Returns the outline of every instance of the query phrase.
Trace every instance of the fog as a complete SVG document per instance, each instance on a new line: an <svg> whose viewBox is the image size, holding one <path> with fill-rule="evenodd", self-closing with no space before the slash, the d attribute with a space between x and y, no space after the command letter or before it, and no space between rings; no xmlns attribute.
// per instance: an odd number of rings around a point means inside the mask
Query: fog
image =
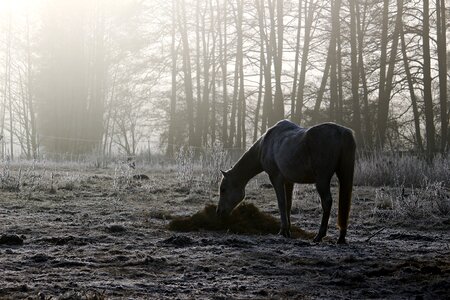
<svg viewBox="0 0 450 300"><path fill-rule="evenodd" d="M145 153L160 153L170 157L183 145L203 150L218 145L226 149L244 150L278 120L287 118L305 127L328 121L336 122L354 129L359 150L411 150L432 156L447 149L449 138L448 130L446 1L324 1L320 0L288 1L189 1L132 0L124 1L56 1L4 1L0 1L0 105L1 157L5 159L61 156L134 156Z"/></svg>

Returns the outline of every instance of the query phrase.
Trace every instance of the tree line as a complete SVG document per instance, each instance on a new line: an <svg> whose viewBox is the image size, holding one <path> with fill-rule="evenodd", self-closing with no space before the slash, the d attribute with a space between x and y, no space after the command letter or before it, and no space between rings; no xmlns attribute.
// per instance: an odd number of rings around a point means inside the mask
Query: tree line
<svg viewBox="0 0 450 300"><path fill-rule="evenodd" d="M340 123L353 129L360 150L413 150L430 158L439 153L447 153L450 142L447 76L447 9L445 0L425 1L403 0L221 0L123 1L44 1L39 9L16 12L10 7L3 12L2 99L0 114L3 155L18 153L33 158L41 153L97 153L101 155L110 155L120 152L132 156L156 144L170 158L183 145L203 149L219 143L225 148L243 150L280 119L288 118L304 127L327 121Z"/></svg>

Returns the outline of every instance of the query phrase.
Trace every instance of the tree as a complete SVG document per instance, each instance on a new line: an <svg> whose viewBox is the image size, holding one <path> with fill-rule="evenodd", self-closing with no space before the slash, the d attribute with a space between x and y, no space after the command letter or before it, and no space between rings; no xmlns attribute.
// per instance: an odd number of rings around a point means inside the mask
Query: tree
<svg viewBox="0 0 450 300"><path fill-rule="evenodd" d="M371 149L373 146L372 136L373 132L372 125L372 118L369 107L369 92L368 87L365 67L364 62L364 38L363 27L364 25L361 17L361 13L360 8L357 0L355 3L357 24L358 46L358 63L359 73L363 90L362 99L363 97L363 109L365 130L363 140L364 138L364 145ZM364 7L364 11L366 10L367 4L365 3Z"/></svg>
<svg viewBox="0 0 450 300"><path fill-rule="evenodd" d="M430 50L430 23L429 17L430 13L429 8L429 0L424 0L423 3L423 74L424 94L425 116L426 133L427 149L427 156L430 160L434 157L435 151L435 132L432 94L431 87L432 82L431 73Z"/></svg>
<svg viewBox="0 0 450 300"><path fill-rule="evenodd" d="M384 146L386 132L388 120L389 110L389 105L391 97L391 93L393 88L393 84L394 68L396 63L397 57L398 41L402 24L403 0L397 0L397 8L395 26L394 31L392 35L392 41L388 70L386 76L380 75L380 80L383 79L383 82L380 81L380 89L378 109L378 118L377 122L378 130L379 144L381 147ZM385 68L380 68L380 72L385 72Z"/></svg>
<svg viewBox="0 0 450 300"><path fill-rule="evenodd" d="M283 0L276 0L276 11L277 15L276 22L276 31L275 28L275 19L274 15L275 5L271 5L271 0L269 0L269 7L271 23L271 39L273 39L273 55L275 74L275 93L273 109L274 118L275 122L284 118L284 98L282 90L281 79L283 56L283 13ZM278 39L275 39L275 31Z"/></svg>
<svg viewBox="0 0 450 300"><path fill-rule="evenodd" d="M5 72L4 79L3 102L1 116L1 129L0 136L2 144L2 158L6 157L5 156L5 127L6 107L8 104L9 116L9 126L10 148L9 155L12 160L13 158L14 152L12 120L12 105L11 82L11 75L12 63L11 58L12 36L12 23L11 8L9 3L7 19L7 24L5 50Z"/></svg>
<svg viewBox="0 0 450 300"><path fill-rule="evenodd" d="M337 68L336 50L338 35L340 28L339 21L339 17L341 4L341 0L335 0L331 2L331 26L330 39L325 66L320 87L319 89L317 98L315 103L314 110L312 118L312 122L315 123L321 119L320 114L320 107L323 97L325 90L327 80L329 75L330 79L330 95L329 120L335 120L336 116L335 102L337 101L338 97Z"/></svg>
<svg viewBox="0 0 450 300"><path fill-rule="evenodd" d="M416 142L416 146L419 152L419 153L423 153L424 149L423 150L423 145L420 126L420 119L416 95L414 91L414 86L407 55L407 52L405 40L405 33L402 25L401 36L400 34L401 40L401 45L404 67L406 75L411 102L413 113L415 133Z"/></svg>
<svg viewBox="0 0 450 300"><path fill-rule="evenodd" d="M352 127L355 133L357 144L362 145L361 122L360 110L359 91L359 69L357 60L358 54L357 34L356 11L356 0L349 0L350 12L350 19L351 51L351 64L352 92L353 114Z"/></svg>
<svg viewBox="0 0 450 300"><path fill-rule="evenodd" d="M447 104L448 100L447 93L448 93L447 86L447 45L446 36L447 32L446 30L447 26L446 19L446 11L445 0L436 0L436 13L437 17L436 19L437 29L436 27L437 35L437 53L439 73L439 87L440 109L441 131L441 138L440 149L441 153L446 153L448 145L447 146L448 127Z"/></svg>
<svg viewBox="0 0 450 300"><path fill-rule="evenodd" d="M194 145L194 122L193 99L193 88L192 81L191 64L189 42L188 38L186 17L185 0L181 1L181 18L179 18L179 25L181 36L183 48L183 68L184 78L185 92L187 111L188 131L188 135L189 145L192 146Z"/></svg>
<svg viewBox="0 0 450 300"><path fill-rule="evenodd" d="M34 100L33 80L34 72L33 74L32 52L30 32L29 14L27 10L26 21L26 78L27 82L26 86L27 104L27 111L29 118L29 123L26 119L27 129L27 140L30 147L27 152L27 158L37 159L38 152L37 137L36 119L34 105Z"/></svg>
<svg viewBox="0 0 450 300"><path fill-rule="evenodd" d="M384 104L387 102L385 98L386 73L387 55L388 32L389 14L389 0L383 0L382 26L381 39L381 48L379 77L378 100L379 102L377 118L377 134L376 138L378 147L383 148L385 140L386 125L388 117L388 109L388 105Z"/></svg>
<svg viewBox="0 0 450 300"><path fill-rule="evenodd" d="M228 109L227 72L227 15L227 0L224 0L222 10L223 13L221 17L220 10L219 11L218 16L219 49L219 53L220 65L222 73L222 90L223 104L222 115L222 130L221 139L225 144L228 140ZM219 0L217 0L217 7L220 8ZM223 33L221 32L223 27ZM223 23L223 26L220 25Z"/></svg>
<svg viewBox="0 0 450 300"><path fill-rule="evenodd" d="M295 104L297 88L298 72L299 63L300 51L301 26L302 14L302 0L299 0L298 6L297 27L296 41L295 54L294 66L293 83L291 94L291 100L290 117L292 121L295 121L295 112L296 104Z"/></svg>
<svg viewBox="0 0 450 300"><path fill-rule="evenodd" d="M272 39L268 39L265 29L264 20L265 16L264 11L265 11L264 2L263 0L255 0L256 7L258 16L258 25L259 31L260 41L264 45L260 47L263 52L265 48L266 55L263 61L264 75L264 87L263 108L262 117L261 132L265 132L267 128L274 124L273 110L272 95L272 71L271 73L272 65Z"/></svg>
<svg viewBox="0 0 450 300"><path fill-rule="evenodd" d="M295 117L294 121L298 123L302 123L302 111L304 99L304 91L306 79L307 63L308 56L309 54L310 42L312 38L311 31L316 3L314 0L310 0L307 6L308 1L305 1L305 7L304 11L305 15L305 28L304 33L302 55L301 64L297 94L295 113Z"/></svg>
<svg viewBox="0 0 450 300"><path fill-rule="evenodd" d="M171 58L172 62L171 81L170 111L169 118L169 122L168 143L166 152L166 156L173 159L174 152L175 134L175 130L177 126L176 106L177 100L177 95L176 97L177 89L177 61L178 55L176 47L176 33L177 19L178 9L177 0L172 0L172 16L171 39Z"/></svg>

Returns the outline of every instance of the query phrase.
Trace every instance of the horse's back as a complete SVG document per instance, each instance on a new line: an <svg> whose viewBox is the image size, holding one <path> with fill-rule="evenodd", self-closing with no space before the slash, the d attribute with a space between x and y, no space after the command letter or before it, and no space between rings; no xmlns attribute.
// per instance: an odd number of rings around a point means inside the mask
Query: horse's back
<svg viewBox="0 0 450 300"><path fill-rule="evenodd" d="M307 138L310 147L317 147L328 146L329 148L324 150L332 152L338 151L344 141L349 142L348 138L350 137L350 142L354 141L353 135L353 131L346 127L331 122L329 123L324 123L308 128L304 137Z"/></svg>
<svg viewBox="0 0 450 300"><path fill-rule="evenodd" d="M353 131L346 127L330 122L316 125L309 128L305 128L298 126L298 125L287 120L282 120L269 129L263 137L264 141L263 142L266 146L271 144L282 145L290 151L295 150L296 149L288 149L291 147L298 147L302 148L306 146L310 148L310 150L316 150L313 148L321 148L326 145L328 149L322 149L328 151L337 151L341 143L345 136L353 137ZM276 149L279 151L283 151L283 149Z"/></svg>
<svg viewBox="0 0 450 300"><path fill-rule="evenodd" d="M310 183L315 181L318 176L332 176L336 170L340 158L343 152L354 150L354 140L352 130L340 125L333 123L324 123L308 128L303 128L287 120L282 120L268 130L262 140L262 144L261 149L263 165L267 173L279 172L290 181Z"/></svg>

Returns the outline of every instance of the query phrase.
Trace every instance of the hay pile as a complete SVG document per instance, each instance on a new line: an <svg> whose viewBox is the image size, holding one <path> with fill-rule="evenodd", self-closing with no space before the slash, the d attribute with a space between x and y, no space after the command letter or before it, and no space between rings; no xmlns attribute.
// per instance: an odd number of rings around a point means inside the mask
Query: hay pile
<svg viewBox="0 0 450 300"><path fill-rule="evenodd" d="M190 217L182 217L174 218L168 225L169 230L182 232L199 231L205 230L208 231L228 231L237 234L253 234L257 235L278 234L280 227L279 221L269 214L263 213L251 203L243 203L234 210L229 217L223 219L216 216L216 205L206 205L204 209L196 213ZM298 238L311 239L315 234L309 233L295 226L291 226L292 238Z"/></svg>

